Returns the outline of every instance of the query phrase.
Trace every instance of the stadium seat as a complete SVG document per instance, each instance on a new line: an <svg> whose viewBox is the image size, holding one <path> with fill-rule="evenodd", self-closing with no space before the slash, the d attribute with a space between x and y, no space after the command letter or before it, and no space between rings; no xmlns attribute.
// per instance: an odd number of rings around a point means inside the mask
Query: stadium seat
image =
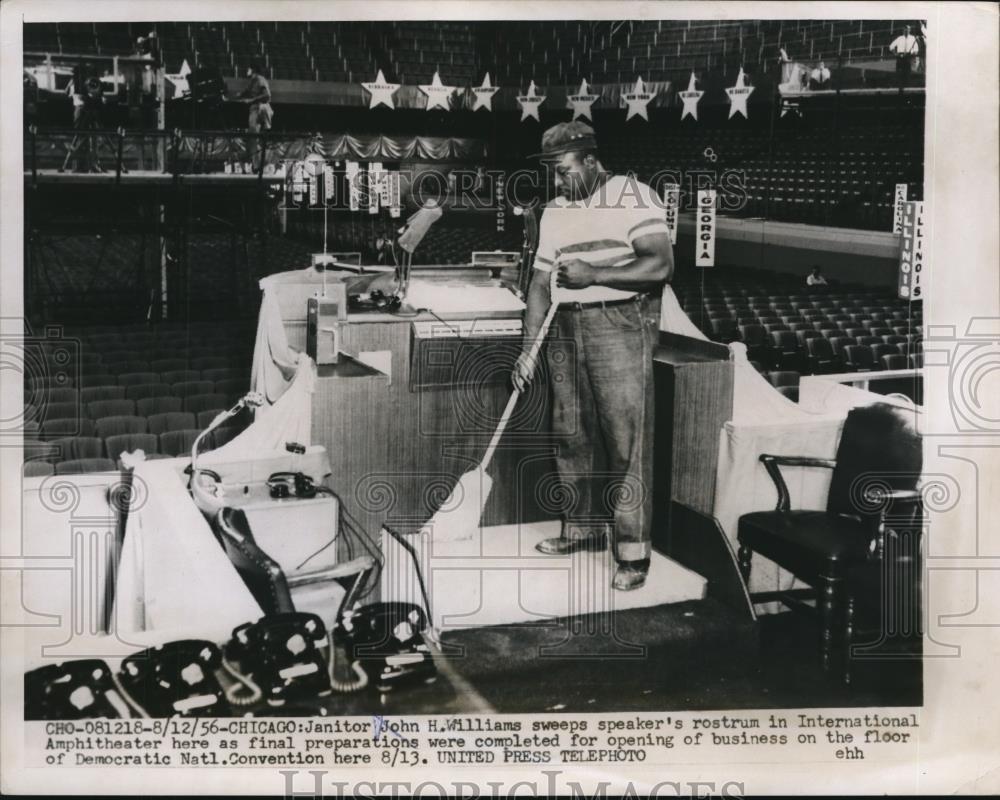
<svg viewBox="0 0 1000 800"><path fill-rule="evenodd" d="M91 373L81 375L78 384L82 392L84 388L102 387L117 386L117 380L114 375L109 372L103 373Z"/></svg>
<svg viewBox="0 0 1000 800"><path fill-rule="evenodd" d="M159 435L166 432L196 428L196 416L190 412L174 411L153 414L148 417L148 429L151 434Z"/></svg>
<svg viewBox="0 0 1000 800"><path fill-rule="evenodd" d="M171 385L164 383L150 383L148 384L136 384L126 387L126 398L137 401L143 399L172 396L172 389Z"/></svg>
<svg viewBox="0 0 1000 800"><path fill-rule="evenodd" d="M193 358L190 365L192 369L203 371L207 369L224 368L232 366L230 360L224 357L216 356L204 356L206 357Z"/></svg>
<svg viewBox="0 0 1000 800"><path fill-rule="evenodd" d="M157 383L159 380L159 374L146 371L136 371L119 374L118 379L118 385L126 387L139 384L146 384Z"/></svg>
<svg viewBox="0 0 1000 800"><path fill-rule="evenodd" d="M174 396L154 396L140 399L136 401L136 414L143 416L150 417L154 415L169 412L177 412L181 411L183 402L181 398Z"/></svg>
<svg viewBox="0 0 1000 800"><path fill-rule="evenodd" d="M127 452L131 453L141 449L148 455L158 452L159 444L157 436L149 433L131 433L111 436L105 438L105 450L107 457L113 459L120 464L121 453Z"/></svg>
<svg viewBox="0 0 1000 800"><path fill-rule="evenodd" d="M102 439L94 436L69 436L50 441L53 447L52 456L54 461L88 458L99 458L104 457L104 445Z"/></svg>
<svg viewBox="0 0 1000 800"><path fill-rule="evenodd" d="M74 419L86 415L85 411L78 402L51 402L39 407L38 410L45 418L54 419Z"/></svg>
<svg viewBox="0 0 1000 800"><path fill-rule="evenodd" d="M202 410L197 413L197 427L203 429L208 427L217 416L227 409L221 407ZM227 420L228 423L232 423L232 420ZM226 423L223 423L224 427Z"/></svg>
<svg viewBox="0 0 1000 800"><path fill-rule="evenodd" d="M779 388L783 386L798 386L800 382L800 373L792 371L773 371L768 374L768 379L772 386Z"/></svg>
<svg viewBox="0 0 1000 800"><path fill-rule="evenodd" d="M179 358L164 358L154 360L150 362L150 370L161 374L173 371L180 371L189 369L187 359ZM166 381L170 383L176 381ZM186 380L182 378L178 380Z"/></svg>
<svg viewBox="0 0 1000 800"><path fill-rule="evenodd" d="M104 400L91 402L87 406L87 413L90 418L95 419L117 416L130 416L136 413L135 401L128 399L123 399L119 400Z"/></svg>
<svg viewBox="0 0 1000 800"><path fill-rule="evenodd" d="M214 390L214 382L205 380L195 380L173 384L171 393L178 397L185 398L195 395L212 393Z"/></svg>
<svg viewBox="0 0 1000 800"><path fill-rule="evenodd" d="M908 361L906 356L896 353L898 354L887 354L881 356L882 370L893 370L908 369Z"/></svg>
<svg viewBox="0 0 1000 800"><path fill-rule="evenodd" d="M799 386L784 386L776 387L779 392L788 399L797 403L799 399Z"/></svg>
<svg viewBox="0 0 1000 800"><path fill-rule="evenodd" d="M97 419L94 424L96 435L103 438L116 435L145 433L148 429L148 423L145 417L130 415L121 415Z"/></svg>
<svg viewBox="0 0 1000 800"><path fill-rule="evenodd" d="M801 354L796 335L790 331L776 331L771 333L772 348L774 356L773 361L774 367L779 370L789 369L797 371L801 368Z"/></svg>
<svg viewBox="0 0 1000 800"><path fill-rule="evenodd" d="M915 369L922 369L924 365L923 353L912 353L907 358L910 368Z"/></svg>
<svg viewBox="0 0 1000 800"><path fill-rule="evenodd" d="M808 368L812 374L825 374L836 372L839 366L839 362L834 353L830 342L823 338L819 337L806 340Z"/></svg>
<svg viewBox="0 0 1000 800"><path fill-rule="evenodd" d="M61 419L46 419L40 423L41 435L43 439L52 440L70 436L91 436L94 432L94 424L89 418L74 417Z"/></svg>
<svg viewBox="0 0 1000 800"><path fill-rule="evenodd" d="M875 366L872 354L871 349L866 346L860 345L849 346L844 349L844 367L850 372L863 372L873 370Z"/></svg>
<svg viewBox="0 0 1000 800"><path fill-rule="evenodd" d="M880 365L884 356L894 355L898 355L898 352L895 346L890 344L878 343L871 346L872 355L876 365Z"/></svg>
<svg viewBox="0 0 1000 800"><path fill-rule="evenodd" d="M55 464L55 474L59 475L74 474L80 474L102 472L111 472L116 471L115 463L109 459L99 457L97 458L85 458L60 461Z"/></svg>
<svg viewBox="0 0 1000 800"><path fill-rule="evenodd" d="M227 399L224 395L212 393L208 393L189 396L184 399L184 409L195 414L203 410L224 407L226 406Z"/></svg>
<svg viewBox="0 0 1000 800"><path fill-rule="evenodd" d="M54 474L54 468L53 464L47 461L39 460L31 460L23 463L22 468L22 474L24 478L43 477Z"/></svg>
<svg viewBox="0 0 1000 800"><path fill-rule="evenodd" d="M249 378L231 378L216 381L214 387L214 392L225 395L229 399L234 401L244 394L249 391Z"/></svg>
<svg viewBox="0 0 1000 800"><path fill-rule="evenodd" d="M54 403L69 403L78 401L79 397L79 393L78 389L70 387L65 387L61 388L42 388L33 390L31 394L38 398L43 398L48 401Z"/></svg>
<svg viewBox="0 0 1000 800"><path fill-rule="evenodd" d="M181 369L164 372L160 375L161 382L172 385L175 384L201 380L201 374L199 371L190 369Z"/></svg>
<svg viewBox="0 0 1000 800"><path fill-rule="evenodd" d="M211 449L218 449L230 441L242 432L239 428L228 426L221 426L213 431L210 435L211 443Z"/></svg>
<svg viewBox="0 0 1000 800"><path fill-rule="evenodd" d="M79 394L80 400L85 406L92 402L107 400L125 399L125 387L114 385L105 385L95 387L81 388Z"/></svg>
<svg viewBox="0 0 1000 800"><path fill-rule="evenodd" d="M238 379L242 379L248 387L250 374L248 370L241 368L216 368L203 370L200 377L204 380L216 382L225 380Z"/></svg>
<svg viewBox="0 0 1000 800"><path fill-rule="evenodd" d="M165 432L159 435L160 452L173 456L181 456L188 455L195 440L202 431L191 428L186 430L175 430Z"/></svg>
<svg viewBox="0 0 1000 800"><path fill-rule="evenodd" d="M755 324L739 325L740 340L746 345L748 357L751 360L758 359L763 361L767 360L769 353L769 349L767 345L766 332L763 326Z"/></svg>

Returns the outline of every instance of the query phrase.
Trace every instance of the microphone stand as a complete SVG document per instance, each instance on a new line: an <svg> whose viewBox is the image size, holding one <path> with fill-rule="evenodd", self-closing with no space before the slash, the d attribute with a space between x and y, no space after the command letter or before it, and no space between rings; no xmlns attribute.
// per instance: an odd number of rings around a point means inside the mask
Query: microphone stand
<svg viewBox="0 0 1000 800"><path fill-rule="evenodd" d="M231 408L218 414L202 432L197 436L192 445L191 454L191 489L193 494L202 499L206 499L198 481L200 469L197 464L198 451L203 440L212 432L229 419L235 416L246 407L259 407L263 405L264 399L262 394L258 392L250 392L243 397Z"/></svg>

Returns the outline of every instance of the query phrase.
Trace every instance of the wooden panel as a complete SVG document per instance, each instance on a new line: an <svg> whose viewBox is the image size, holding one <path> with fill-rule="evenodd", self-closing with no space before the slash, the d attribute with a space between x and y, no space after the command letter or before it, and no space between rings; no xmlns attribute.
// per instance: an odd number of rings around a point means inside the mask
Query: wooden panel
<svg viewBox="0 0 1000 800"><path fill-rule="evenodd" d="M333 468L330 483L350 513L374 536L384 521L403 531L420 527L446 498L461 475L478 464L509 397L510 384L497 382L410 390L411 323L405 319L388 322L352 322L344 327L344 349L349 352L391 351L391 375L347 375L336 365L321 367L313 400L313 443L325 445ZM482 525L495 525L546 518L534 498L534 487L541 475L552 471L548 424L548 388L540 381L524 397L492 465L493 489L483 516Z"/></svg>
<svg viewBox="0 0 1000 800"><path fill-rule="evenodd" d="M654 378L656 398L656 420L654 436L654 498L653 545L669 555L673 546L671 540L671 501L677 501L710 516L713 511L720 432L724 423L732 417L733 388L734 378L728 348L675 335L663 334L654 357Z"/></svg>
<svg viewBox="0 0 1000 800"><path fill-rule="evenodd" d="M681 365L676 368L674 405L673 488L671 499L686 504L699 511L711 514L713 509L719 444L719 433L723 424L732 417L733 367L732 362L713 362Z"/></svg>

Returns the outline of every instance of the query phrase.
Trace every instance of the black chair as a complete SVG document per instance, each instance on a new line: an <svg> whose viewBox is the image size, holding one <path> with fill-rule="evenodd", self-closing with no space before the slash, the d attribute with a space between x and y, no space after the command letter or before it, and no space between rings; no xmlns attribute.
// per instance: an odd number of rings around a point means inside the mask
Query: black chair
<svg viewBox="0 0 1000 800"><path fill-rule="evenodd" d="M810 589L752 593L754 603L780 601L793 608L818 614L821 627L821 658L824 669L829 669L838 626L844 623L845 586L848 570L871 560L883 560L887 539L895 536L894 527L912 529L921 512L920 495L916 488L922 467L921 441L913 425L913 413L882 403L852 409L846 418L835 460L807 457L764 455L759 456L777 489L778 499L776 511L747 513L739 519L738 530L740 571L749 586L753 554L764 556L810 585ZM833 471L826 510L792 510L789 492L780 470L780 466L829 468ZM816 608L802 602L807 599L816 601Z"/></svg>
<svg viewBox="0 0 1000 800"><path fill-rule="evenodd" d="M844 367L850 372L860 372L871 371L875 368L874 359L870 348L862 345L846 346L843 351L844 357Z"/></svg>
<svg viewBox="0 0 1000 800"><path fill-rule="evenodd" d="M824 374L838 371L839 361L833 350L831 343L826 339L820 336L807 339L805 342L807 369L811 374Z"/></svg>

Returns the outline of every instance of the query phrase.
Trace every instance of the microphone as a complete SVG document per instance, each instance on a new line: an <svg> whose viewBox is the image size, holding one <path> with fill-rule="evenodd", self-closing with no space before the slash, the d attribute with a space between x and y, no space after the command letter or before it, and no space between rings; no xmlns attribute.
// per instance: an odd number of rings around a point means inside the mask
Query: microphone
<svg viewBox="0 0 1000 800"><path fill-rule="evenodd" d="M406 225L400 232L398 243L402 249L412 254L424 237L431 226L440 219L443 214L442 209L436 205L425 205L409 218Z"/></svg>
<svg viewBox="0 0 1000 800"><path fill-rule="evenodd" d="M243 409L248 407L255 408L263 406L266 401L262 392L251 391L246 394L231 408L218 414L198 436L192 444L191 459L192 487L197 485L198 473L197 459L199 447L204 438L228 419L236 415Z"/></svg>

